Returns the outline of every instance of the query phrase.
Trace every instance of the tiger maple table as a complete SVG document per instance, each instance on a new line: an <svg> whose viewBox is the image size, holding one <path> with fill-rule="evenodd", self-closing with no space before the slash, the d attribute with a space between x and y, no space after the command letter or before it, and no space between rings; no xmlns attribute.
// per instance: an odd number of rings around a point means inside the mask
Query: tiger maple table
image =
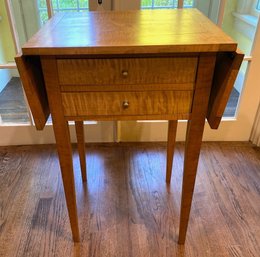
<svg viewBox="0 0 260 257"><path fill-rule="evenodd" d="M185 240L192 199L205 120L207 118L211 128L217 128L219 124L241 62L244 55L237 53L237 45L217 27L195 9L182 10L135 11L123 12L62 13L55 16L34 36L22 47L22 54L16 60L21 78L37 129L42 130L50 113L52 117L67 205L74 242L80 241L77 214L71 145L68 124L69 120L75 121L81 162L83 180L86 180L83 120L128 120L145 119L160 120L164 119L169 121L168 132L167 162L166 181L170 183L177 119L188 120L185 154L179 234L179 243L183 244Z"/></svg>

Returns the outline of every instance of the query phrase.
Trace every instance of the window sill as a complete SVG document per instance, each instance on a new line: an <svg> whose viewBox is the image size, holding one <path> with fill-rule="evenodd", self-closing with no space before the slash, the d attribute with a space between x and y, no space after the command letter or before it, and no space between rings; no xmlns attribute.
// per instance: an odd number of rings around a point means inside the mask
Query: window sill
<svg viewBox="0 0 260 257"><path fill-rule="evenodd" d="M235 12L232 13L235 18L234 25L235 29L242 34L252 40L254 39L254 37L257 25L258 19L257 17L249 14L242 14Z"/></svg>

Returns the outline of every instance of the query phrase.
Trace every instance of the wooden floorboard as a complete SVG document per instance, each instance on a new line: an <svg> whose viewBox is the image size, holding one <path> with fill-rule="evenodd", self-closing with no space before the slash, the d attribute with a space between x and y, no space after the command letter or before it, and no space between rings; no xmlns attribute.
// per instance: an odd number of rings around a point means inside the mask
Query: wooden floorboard
<svg viewBox="0 0 260 257"><path fill-rule="evenodd" d="M38 256L143 257L167 257L171 256L196 257L259 257L260 247L260 149L248 143L204 143L202 147L187 238L185 246L177 245L182 178L184 143L177 143L174 158L171 186L165 184L166 143L128 143L123 144L87 144L87 183L82 183L78 156L74 146L74 165L81 240L80 244L73 245L56 150L53 145L7 147L0 147L0 257L23 256Z"/></svg>

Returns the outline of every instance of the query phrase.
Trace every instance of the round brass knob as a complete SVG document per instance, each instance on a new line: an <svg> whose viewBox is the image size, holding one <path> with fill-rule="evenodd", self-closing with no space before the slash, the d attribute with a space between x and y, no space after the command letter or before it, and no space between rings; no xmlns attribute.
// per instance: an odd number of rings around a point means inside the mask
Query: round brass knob
<svg viewBox="0 0 260 257"><path fill-rule="evenodd" d="M128 71L127 70L123 70L122 73L123 77L127 77L128 75Z"/></svg>
<svg viewBox="0 0 260 257"><path fill-rule="evenodd" d="M123 104L122 105L124 109L127 109L129 106L129 102L127 101L123 101Z"/></svg>

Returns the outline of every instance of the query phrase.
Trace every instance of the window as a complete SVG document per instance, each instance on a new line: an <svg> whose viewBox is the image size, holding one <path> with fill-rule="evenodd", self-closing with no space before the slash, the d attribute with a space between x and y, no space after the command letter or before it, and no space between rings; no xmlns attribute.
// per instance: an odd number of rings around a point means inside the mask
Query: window
<svg viewBox="0 0 260 257"><path fill-rule="evenodd" d="M256 9L260 11L260 0L258 0L257 3Z"/></svg>
<svg viewBox="0 0 260 257"><path fill-rule="evenodd" d="M178 0L142 0L141 3L141 8L144 9L164 9L177 8L178 4ZM194 0L184 0L183 5L183 7L193 7L193 4Z"/></svg>
<svg viewBox="0 0 260 257"><path fill-rule="evenodd" d="M84 11L89 10L89 0L52 0L52 4L54 13L64 11ZM38 7L41 23L44 24L48 19L47 8L46 4L46 0L38 0Z"/></svg>
<svg viewBox="0 0 260 257"><path fill-rule="evenodd" d="M144 9L152 9L169 8L177 8L177 0L142 0L141 5L143 10Z"/></svg>

